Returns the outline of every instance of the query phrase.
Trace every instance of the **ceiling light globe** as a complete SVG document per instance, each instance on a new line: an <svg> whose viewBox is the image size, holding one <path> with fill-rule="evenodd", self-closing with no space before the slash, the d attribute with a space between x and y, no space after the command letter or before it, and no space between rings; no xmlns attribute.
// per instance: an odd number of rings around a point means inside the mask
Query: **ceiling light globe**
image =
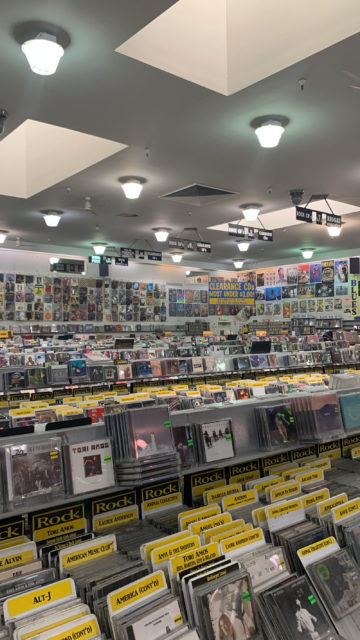
<svg viewBox="0 0 360 640"><path fill-rule="evenodd" d="M170 233L166 230L158 230L154 232L156 239L159 242L166 242L168 238L169 234Z"/></svg>
<svg viewBox="0 0 360 640"><path fill-rule="evenodd" d="M7 237L8 233L8 231L1 230L0 233L0 244L3 244L5 241Z"/></svg>
<svg viewBox="0 0 360 640"><path fill-rule="evenodd" d="M234 263L234 267L237 269L241 269L243 267L244 261L238 260L234 260L233 263Z"/></svg>
<svg viewBox="0 0 360 640"><path fill-rule="evenodd" d="M251 222L256 220L260 212L260 209L254 207L251 207L243 209L243 213L245 220Z"/></svg>
<svg viewBox="0 0 360 640"><path fill-rule="evenodd" d="M249 249L250 243L251 242L242 241L244 242L238 242L237 245L239 249L240 252L245 252Z"/></svg>
<svg viewBox="0 0 360 640"><path fill-rule="evenodd" d="M313 249L303 249L302 252L303 258L309 260L312 258L314 252Z"/></svg>
<svg viewBox="0 0 360 640"><path fill-rule="evenodd" d="M93 248L96 255L103 255L106 249L107 244L105 243L93 243Z"/></svg>
<svg viewBox="0 0 360 640"><path fill-rule="evenodd" d="M55 257L50 257L49 261L51 265L53 265L59 263L60 259L61 258Z"/></svg>
<svg viewBox="0 0 360 640"><path fill-rule="evenodd" d="M335 237L339 237L341 233L341 226L333 226L329 225L331 226L327 226L327 230L330 237L335 238Z"/></svg>
<svg viewBox="0 0 360 640"><path fill-rule="evenodd" d="M140 195L143 188L143 186L140 181L134 179L126 182L122 183L122 187L125 195L127 199L138 199Z"/></svg>
<svg viewBox="0 0 360 640"><path fill-rule="evenodd" d="M188 276L192 273L191 272L190 270L186 270L185 275Z"/></svg>
<svg viewBox="0 0 360 640"><path fill-rule="evenodd" d="M173 262L178 264L181 263L183 255L184 254L178 253L176 253L171 255Z"/></svg>
<svg viewBox="0 0 360 640"><path fill-rule="evenodd" d="M279 143L282 135L285 129L279 122L275 121L269 121L264 123L255 129L255 133L262 148L272 148L277 147Z"/></svg>
<svg viewBox="0 0 360 640"><path fill-rule="evenodd" d="M48 214L44 214L43 216L45 223L48 227L57 227L60 221L61 217L59 214L54 213L50 213Z"/></svg>
<svg viewBox="0 0 360 640"><path fill-rule="evenodd" d="M51 75L56 72L58 65L64 53L64 49L60 44L56 42L56 38L46 33L39 33L37 37L27 41L22 44L21 48L28 61L30 67L33 72L39 75Z"/></svg>

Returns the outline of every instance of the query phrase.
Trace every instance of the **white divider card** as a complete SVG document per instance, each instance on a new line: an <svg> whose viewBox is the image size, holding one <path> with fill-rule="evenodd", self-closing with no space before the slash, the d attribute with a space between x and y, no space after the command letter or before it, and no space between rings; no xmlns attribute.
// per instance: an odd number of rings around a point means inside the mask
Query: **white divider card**
<svg viewBox="0 0 360 640"><path fill-rule="evenodd" d="M220 543L221 541L239 534L254 528L251 522L245 524L236 526L231 530L225 531L221 533L214 534L210 537L209 542L213 542Z"/></svg>
<svg viewBox="0 0 360 640"><path fill-rule="evenodd" d="M271 533L293 525L304 520L305 518L305 512L300 498L296 498L284 502L280 502L273 506L265 507L265 512L269 529Z"/></svg>
<svg viewBox="0 0 360 640"><path fill-rule="evenodd" d="M179 529L182 531L188 528L190 524L209 517L217 515L221 513L221 507L217 504L201 507L180 513L178 516Z"/></svg>
<svg viewBox="0 0 360 640"><path fill-rule="evenodd" d="M226 555L227 558L234 558L243 553L251 551L265 544L265 540L263 531L260 526L255 529L248 530L236 535L225 539L219 542L220 550L221 553Z"/></svg>
<svg viewBox="0 0 360 640"><path fill-rule="evenodd" d="M348 501L341 505L333 507L331 510L332 518L334 524L338 524L343 521L351 517L352 517L360 512L360 498L355 498Z"/></svg>
<svg viewBox="0 0 360 640"><path fill-rule="evenodd" d="M27 616L32 615L38 611L39 613L46 609L68 601L76 597L76 590L74 581L69 578L47 585L43 586L9 598L4 602L3 611L5 622L12 620L19 620Z"/></svg>
<svg viewBox="0 0 360 640"><path fill-rule="evenodd" d="M214 503L221 503L221 499L229 495L240 492L242 488L241 484L237 483L233 483L222 487L221 487L205 491L203 495L204 503L206 505Z"/></svg>
<svg viewBox="0 0 360 640"><path fill-rule="evenodd" d="M111 534L110 535L99 537L89 541L64 549L60 550L59 555L59 563L60 575L63 576L73 568L79 565L92 560L101 558L109 554L117 551L117 544L115 535Z"/></svg>
<svg viewBox="0 0 360 640"><path fill-rule="evenodd" d="M57 627L42 633L37 636L37 640L73 640L78 639L85 640L96 637L101 634L97 619L95 615L90 614L77 620L57 626Z"/></svg>
<svg viewBox="0 0 360 640"><path fill-rule="evenodd" d="M312 544L302 548L297 551L297 554L302 564L305 568L314 562L318 561L327 556L339 550L340 548L335 538L331 536Z"/></svg>
<svg viewBox="0 0 360 640"><path fill-rule="evenodd" d="M222 508L224 512L233 510L239 507L258 502L258 494L256 489L248 489L250 490L243 491L230 496L227 496L222 499Z"/></svg>
<svg viewBox="0 0 360 640"><path fill-rule="evenodd" d="M170 543L181 541L187 538L191 535L190 531L186 530L181 532L180 532L156 539L144 544L140 548L140 552L142 561L150 567L151 565L151 554L154 549L158 548Z"/></svg>
<svg viewBox="0 0 360 640"><path fill-rule="evenodd" d="M348 501L348 497L346 493L341 493L332 497L320 502L316 505L318 517L324 516L331 512L332 508L336 507L345 503Z"/></svg>
<svg viewBox="0 0 360 640"><path fill-rule="evenodd" d="M322 482L324 479L324 473L323 469L317 469L311 468L313 469L308 469L299 473L294 476L294 480L301 483L302 487L310 484L314 484L317 482Z"/></svg>
<svg viewBox="0 0 360 640"><path fill-rule="evenodd" d="M105 514L100 514L93 517L93 530L96 532L101 533L106 531L106 529L113 528L120 525L125 524L129 522L134 521L139 519L139 510L138 505L133 505L126 507L122 508L109 512Z"/></svg>
<svg viewBox="0 0 360 640"><path fill-rule="evenodd" d="M203 531L219 526L224 525L232 521L232 517L230 513L226 512L221 514L204 519L189 525L189 529L191 533L197 535L201 535Z"/></svg>
<svg viewBox="0 0 360 640"><path fill-rule="evenodd" d="M153 571L167 569L168 560L173 557L200 547L200 539L198 535L191 535L183 540L173 541L172 543L153 549L151 553L151 566Z"/></svg>
<svg viewBox="0 0 360 640"><path fill-rule="evenodd" d="M141 606L152 599L168 592L167 585L164 572L160 570L152 573L145 577L131 583L126 586L114 591L107 595L107 603L109 614L111 618L115 615L124 615L132 608Z"/></svg>

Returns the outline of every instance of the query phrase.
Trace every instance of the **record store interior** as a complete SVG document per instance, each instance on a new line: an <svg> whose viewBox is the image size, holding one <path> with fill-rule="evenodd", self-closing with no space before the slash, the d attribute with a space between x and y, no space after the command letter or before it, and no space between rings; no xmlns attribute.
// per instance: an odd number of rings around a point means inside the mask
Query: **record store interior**
<svg viewBox="0 0 360 640"><path fill-rule="evenodd" d="M360 640L360 0L0 0L0 640Z"/></svg>

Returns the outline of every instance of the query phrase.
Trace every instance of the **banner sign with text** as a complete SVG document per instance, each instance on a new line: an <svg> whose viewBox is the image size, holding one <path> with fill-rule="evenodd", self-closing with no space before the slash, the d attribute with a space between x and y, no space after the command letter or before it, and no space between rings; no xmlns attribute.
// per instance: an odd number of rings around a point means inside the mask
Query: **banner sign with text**
<svg viewBox="0 0 360 640"><path fill-rule="evenodd" d="M251 282L209 282L209 305L224 305L226 304L242 306L251 306L255 305L255 283Z"/></svg>
<svg viewBox="0 0 360 640"><path fill-rule="evenodd" d="M257 239L263 241L273 241L273 230L260 229L228 223L228 233L230 236L234 236L238 238L245 238L249 240L253 240L255 238L255 234L257 234Z"/></svg>
<svg viewBox="0 0 360 640"><path fill-rule="evenodd" d="M319 211L312 209L306 207L296 206L296 220L303 222L309 223L313 223L314 217L317 225L323 225L323 218L325 215L325 226L341 226L341 216L332 213L328 213Z"/></svg>
<svg viewBox="0 0 360 640"><path fill-rule="evenodd" d="M201 253L211 253L211 247L212 247L211 243L200 241L188 240L181 238L169 238L168 245L170 249L176 249L184 251L197 251Z"/></svg>

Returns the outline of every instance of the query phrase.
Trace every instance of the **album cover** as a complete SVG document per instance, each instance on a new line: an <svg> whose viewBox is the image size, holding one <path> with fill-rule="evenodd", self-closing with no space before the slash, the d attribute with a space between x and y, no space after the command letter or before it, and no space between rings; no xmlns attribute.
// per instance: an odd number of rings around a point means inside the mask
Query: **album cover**
<svg viewBox="0 0 360 640"><path fill-rule="evenodd" d="M315 284L315 296L318 297L326 297L333 296L334 294L334 284L333 282L330 282L326 283L321 283Z"/></svg>
<svg viewBox="0 0 360 640"><path fill-rule="evenodd" d="M234 456L234 448L231 424L231 420L220 420L216 422L208 423L199 425L202 438L202 446L204 453L204 462L211 462L224 459L231 458Z"/></svg>
<svg viewBox="0 0 360 640"><path fill-rule="evenodd" d="M131 442L132 456L135 458L140 458L156 454L174 453L174 446L172 430L165 425L169 422L169 411L167 405L158 405L160 406L143 409L139 409L127 412L129 421L129 435Z"/></svg>
<svg viewBox="0 0 360 640"><path fill-rule="evenodd" d="M334 261L332 260L327 260L329 261L324 261L321 263L322 269L322 282L325 283L329 283L334 281Z"/></svg>
<svg viewBox="0 0 360 640"><path fill-rule="evenodd" d="M281 300L282 295L281 294L282 291L280 286L275 286L277 287L266 287L265 290L265 299L266 301L270 301Z"/></svg>
<svg viewBox="0 0 360 640"><path fill-rule="evenodd" d="M292 581L271 591L272 603L279 613L279 621L281 625L284 636L296 640L309 640L324 639L334 632L330 621L323 607L320 603L318 598L314 595L314 591L309 581L304 575Z"/></svg>
<svg viewBox="0 0 360 640"><path fill-rule="evenodd" d="M264 369L268 368L268 360L267 355L257 355L251 354L249 357L250 361L250 365L252 369Z"/></svg>
<svg viewBox="0 0 360 640"><path fill-rule="evenodd" d="M335 282L337 284L347 283L348 282L349 272L349 265L348 260L335 260L334 264Z"/></svg>
<svg viewBox="0 0 360 640"><path fill-rule="evenodd" d="M64 454L67 470L68 490L75 495L113 486L115 482L111 442L110 439L103 439L66 445L64 448Z"/></svg>
<svg viewBox="0 0 360 640"><path fill-rule="evenodd" d="M254 604L252 600L248 576L217 587L217 581L212 585L214 589L201 598L205 617L210 623L211 635L207 636L210 640L223 640L227 639L236 640L250 640L258 635L258 630L254 610Z"/></svg>
<svg viewBox="0 0 360 640"><path fill-rule="evenodd" d="M39 423L44 424L52 423L57 421L57 418L56 413L54 409L46 408L45 409L41 409L35 410L35 422Z"/></svg>
<svg viewBox="0 0 360 640"><path fill-rule="evenodd" d="M310 282L310 265L308 264L304 264L302 265L298 265L297 269L298 271L298 284L306 284Z"/></svg>
<svg viewBox="0 0 360 640"><path fill-rule="evenodd" d="M75 360L70 360L68 364L68 369L70 378L75 379L87 378L88 373L87 372L87 368L86 361L82 359L79 359Z"/></svg>
<svg viewBox="0 0 360 640"><path fill-rule="evenodd" d="M329 393L325 394L320 394L309 397L310 406L312 411L313 411L315 423L317 431L320 434L342 431L342 424L341 415L338 398L335 393Z"/></svg>
<svg viewBox="0 0 360 640"><path fill-rule="evenodd" d="M104 370L103 366L98 366L90 365L88 368L89 380L94 383L101 382L104 380Z"/></svg>
<svg viewBox="0 0 360 640"><path fill-rule="evenodd" d="M360 604L360 570L350 555L347 549L342 549L309 566L308 570L312 579L329 609L334 615L338 619L342 618L358 608Z"/></svg>
<svg viewBox="0 0 360 640"><path fill-rule="evenodd" d="M271 446L278 446L291 443L297 441L297 434L295 420L291 405L287 404L288 405L280 405L270 408L268 407L264 408L269 432Z"/></svg>
<svg viewBox="0 0 360 640"><path fill-rule="evenodd" d="M17 389L25 389L27 385L26 371L20 370L10 372L6 374L7 386L10 390Z"/></svg>
<svg viewBox="0 0 360 640"><path fill-rule="evenodd" d="M34 387L34 388L46 386L47 380L46 374L46 370L38 367L39 368L29 368L27 371L27 386L30 388Z"/></svg>
<svg viewBox="0 0 360 640"><path fill-rule="evenodd" d="M43 494L57 494L63 492L63 484L61 458L61 439L55 437L40 441L8 446L4 449L5 458L7 497L9 502L13 502Z"/></svg>

